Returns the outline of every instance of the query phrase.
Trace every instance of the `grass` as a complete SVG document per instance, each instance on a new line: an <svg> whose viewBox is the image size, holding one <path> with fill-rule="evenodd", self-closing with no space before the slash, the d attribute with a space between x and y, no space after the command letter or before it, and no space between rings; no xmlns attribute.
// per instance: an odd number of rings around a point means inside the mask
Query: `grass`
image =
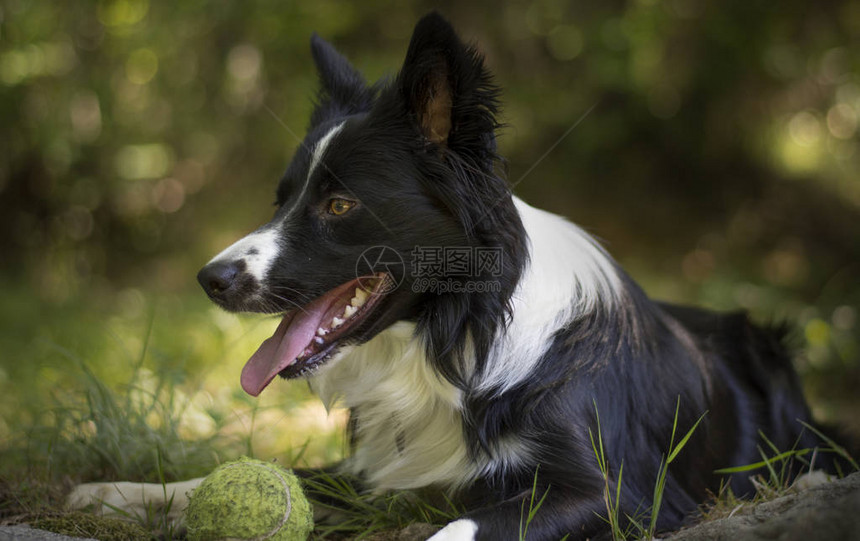
<svg viewBox="0 0 860 541"><path fill-rule="evenodd" d="M600 423L600 418L596 401L594 401L597 427L597 440L596 444L593 432L589 429L589 435L593 451L597 460L599 469L604 480L604 502L607 512L607 516L602 518L608 523L613 539L626 539L631 533L632 524L628 524L626 528L622 529L621 502L621 489L623 477L623 461L619 466L618 474L615 480L615 490L612 489L610 466L606 456L602 438L602 431Z"/></svg>
<svg viewBox="0 0 860 541"><path fill-rule="evenodd" d="M158 378L153 381L140 364L120 393L109 387L93 373L83 361L68 352L61 352L80 372L81 393L73 397L64 394L49 408L48 423L29 428L20 446L9 446L2 450L3 476L16 493L33 494L26 480L41 479L45 485L69 485L80 481L103 480L126 480L164 483L185 478L206 475L223 457L239 453L246 444L241 439L225 437L218 429L210 436L194 439L184 437L182 427L190 405L179 400L182 394L170 381ZM50 528L67 528L70 523L62 512L62 500L55 492L46 499L31 498L6 511L30 517ZM176 538L175 528L168 518L171 502L164 508L147 510L145 516L129 517L158 538ZM110 528L110 524L97 521L88 526ZM25 473L23 477L13 474L16 470Z"/></svg>
<svg viewBox="0 0 860 541"><path fill-rule="evenodd" d="M335 476L322 472L315 476L305 480L305 487L321 496L313 500L314 509L326 509L338 515L338 521L333 524L318 524L314 532L315 536L322 539L332 538L363 539L383 532L402 529L413 523L421 523L441 526L461 516L465 511L457 504L440 493L412 491L393 492L381 495L370 494L356 490L357 480L344 475Z"/></svg>
<svg viewBox="0 0 860 541"><path fill-rule="evenodd" d="M1 328L4 356L0 358L0 518L0 524L63 517L63 496L79 482L125 480L161 483L207 475L218 463L244 455L276 457L283 463L313 466L337 460L343 452L342 422L327 417L324 410L303 385L274 384L274 392L260 399L250 400L235 385L240 364L236 362L255 348L269 332L270 321L259 318L243 322L223 312L192 307L193 315L182 309L165 310L153 303L129 314L107 315L83 310L66 322L67 315L45 313L45 328L18 329L13 341ZM180 535L167 518L168 509L148 508L142 517L129 517L158 539L175 539ZM74 345L74 349L59 346L57 340ZM203 366L199 360L208 356L211 364Z"/></svg>
<svg viewBox="0 0 860 541"><path fill-rule="evenodd" d="M518 536L519 541L525 541L527 538L528 529L544 502L549 493L550 488L546 489L538 500L537 494L539 467L535 471L533 482L532 489L528 500L524 500L521 509ZM569 536L565 536L562 541L568 537ZM528 508L525 507L528 502Z"/></svg>
<svg viewBox="0 0 860 541"><path fill-rule="evenodd" d="M36 520L50 528L69 524L60 510L63 488L74 482L92 480L136 480L161 483L204 475L220 462L244 454L253 455L253 429L258 411L249 412L251 433L228 435L224 424L226 415L211 412L218 422L210 435L190 440L182 427L193 405L181 398L187 393L168 378L152 374L145 368L146 348L140 352L131 378L116 390L104 382L79 357L57 347L56 352L79 371L79 393L60 393L49 409L51 423L30 428L20 447L5 448L0 456L4 465L0 518ZM320 539L364 539L418 522L442 526L464 513L455 502L417 492L401 492L375 496L360 492L348 477L321 474L307 480L307 487L324 497L313 503L318 507L327 507L341 516L337 525L320 525L313 534ZM598 411L596 433L590 433L593 450L605 483L606 519L614 540L654 538L669 466L674 462L698 426L705 414L676 442L680 401L676 405L669 447L658 468L651 508L629 515L621 514L623 462L614 480L604 446ZM767 476L755 480L758 493L753 502L743 502L725 488L703 513L706 520L727 516L742 506L780 496L790 489L788 482L791 461L801 460L809 468L816 455L809 449L779 450L762 435L761 462L718 471L727 474L766 468ZM149 508L144 516L128 517L156 539L182 539L182 535L168 519L170 501L165 509ZM536 471L530 498L523 501L518 538L526 541L530 525L541 510L550 489L539 494ZM838 444L819 433L831 449L857 470L857 463ZM286 463L303 463L308 445L297 447ZM98 530L112 527L97 520L87 527ZM28 475L15 479L8 475L16 467ZM68 478L68 472L77 472L74 478Z"/></svg>
<svg viewBox="0 0 860 541"><path fill-rule="evenodd" d="M28 327L23 320L1 330L5 355L0 361L0 405L4 413L0 421L0 523L60 517L63 496L74 483L96 480L138 480L159 483L205 475L218 463L245 455L279 459L280 463L314 466L335 462L345 452L340 421L328 423L318 402L300 385L278 383L260 399L250 400L234 384L243 358L271 332L269 320L231 316L201 303L170 301L168 305L126 302L135 295L127 294L123 312L106 314L96 309L47 312L39 316L45 327ZM335 502L345 521L336 526L320 526L314 534L321 539L367 538L417 522L441 525L463 514L457 503L414 491L372 497L356 490L346 479L322 476L308 482L328 500L314 505L325 506ZM676 442L675 425L668 450L659 467L652 508L624 517L621 509L623 464L619 464L616 481L612 483L598 419L597 433L591 435L594 451L605 480L606 518L616 540L653 535L668 467L681 451L694 428ZM765 467L769 475L757 480L761 499L782 493L783 460L817 460L808 450L779 451L764 443L762 461L749 468ZM155 539L182 538L167 519L167 509L150 509L141 517L131 517ZM524 541L547 496L534 484L531 495L522 505L518 537ZM714 516L743 504L724 490L705 516ZM827 443L856 470L858 464L833 442ZM18 335L10 342L10 327Z"/></svg>
<svg viewBox="0 0 860 541"><path fill-rule="evenodd" d="M674 461L686 444L707 413L707 411L702 414L688 431L676 445L675 439L678 422L678 418L680 407L680 397L678 397L673 423L668 455L665 459L661 456L661 462L658 469L657 481L655 485L648 527L644 529L645 537L649 539L654 537L658 522L659 512L661 507L669 465Z"/></svg>
<svg viewBox="0 0 860 541"><path fill-rule="evenodd" d="M799 421L805 429L815 433L825 444L822 448L810 449L806 448L781 451L760 431L759 436L765 444L765 448L759 446L758 450L762 460L754 463L717 470L721 474L736 474L764 469L767 474L757 474L750 478L757 492L750 498L738 498L727 485L723 485L713 499L701 508L704 521L716 520L732 516L746 509L750 509L763 502L784 496L795 491L795 483L799 476L793 474L805 471L809 473L814 472L821 455L833 454L849 465L853 471L860 471L860 466L844 447L834 441L815 427L803 421ZM842 478L852 471L841 471L838 461L834 463L838 472L837 477Z"/></svg>
<svg viewBox="0 0 860 541"><path fill-rule="evenodd" d="M727 475L766 469L767 475L757 475L751 479L757 493L752 499L743 499L736 496L727 485L723 484L712 500L701 507L701 521L711 521L730 516L742 509L783 496L794 490L793 481L796 477L797 464L808 472L814 471L815 460L819 453L833 453L852 467L854 471L860 471L860 467L847 450L808 423L798 421L808 430L812 431L826 444L823 448L780 450L759 430L759 435L770 454L759 445L758 449L763 461L718 470L714 473ZM663 456L659 465L650 508L644 511L637 510L631 515L622 515L621 507L623 471L623 461L619 466L617 476L613 480L611 469L604 449L597 403L594 404L597 428L597 439L589 429L592 448L604 481L604 501L607 515L600 517L609 525L612 541L623 541L633 539L654 540L664 492L669 465L675 460L707 413L703 413L683 437L675 444L680 404L679 396L674 416L668 454ZM839 478L844 476L840 471Z"/></svg>
<svg viewBox="0 0 860 541"><path fill-rule="evenodd" d="M304 467L334 463L344 455L343 422L336 414L329 416L304 385L275 382L269 393L252 400L239 391L235 380L241 364L229 359L237 349L245 357L271 330L248 328L228 314L211 310L209 325L171 325L171 318L160 319L155 310L141 310L132 318L116 318L102 328L104 344L92 349L90 342L79 347L90 352L87 358L50 340L38 341L40 371L20 378L24 385L0 387L0 399L27 405L16 410L5 406L0 431L0 525L37 521L49 528L62 530L69 526L68 513L63 507L65 494L78 482L119 480L164 483L206 475L220 463L244 455L278 459L281 463ZM335 502L345 521L335 526L319 526L314 535L322 539L364 538L416 522L443 525L463 513L453 502L411 492L373 496L358 492L344 478L321 475L308 481L313 489L327 496L324 506ZM183 535L169 519L170 500L164 508L149 507L140 517L114 510L147 532L150 539L183 539ZM204 352L180 352L168 335L188 333ZM90 514L87 530L106 537L112 523ZM196 366L198 357L215 353L213 368ZM0 369L13 373L16 366L3 364ZM200 340L201 327L208 328L206 339ZM187 375L195 371L203 374L195 380ZM57 372L62 374L61 384L55 385ZM18 355L33 348L22 347Z"/></svg>
<svg viewBox="0 0 860 541"><path fill-rule="evenodd" d="M176 480L184 477L204 474L218 462L218 454L213 449L229 450L241 446L239 441L230 442L217 428L211 435L192 439L185 438L184 425L193 405L170 380L158 377L139 364L130 379L118 389L113 389L93 373L87 364L67 351L57 350L79 373L79 387L75 393L56 393L43 418L45 422L26 429L23 446L4 449L4 462L40 471L52 478L73 471L79 479L126 480Z"/></svg>
<svg viewBox="0 0 860 541"><path fill-rule="evenodd" d="M100 517L82 512L74 512L51 516L42 516L32 521L32 527L39 529L49 531L73 537L81 537L98 539L102 541L123 541L146 540L151 537L150 531L136 523L114 518Z"/></svg>
<svg viewBox="0 0 860 541"><path fill-rule="evenodd" d="M56 404L52 409L56 424L36 427L28 434L26 446L3 450L4 480L0 497L9 504L0 510L0 518L10 522L35 521L54 531L68 531L73 522L62 509L63 491L74 482L94 480L134 480L161 483L207 474L220 462L248 453L252 437L230 438L217 429L212 437L188 441L183 437L180 428L185 410L174 403L174 397L181 393L165 382L143 392L136 376L126 387L126 392L115 392L81 364L85 386L80 405ZM344 518L335 526L318 526L314 536L323 539L364 538L386 530L400 529L415 522L443 525L463 513L453 502L444 499L439 506L417 493L405 492L374 496L358 492L348 478L321 474L306 481L307 487L325 496L324 501L313 502L315 506L330 507ZM148 508L143 516L133 516L115 508L117 514L135 523L157 539L182 539L183 534L169 521L170 502L164 508ZM110 538L111 522L96 517L81 526ZM24 466L28 475L18 478L10 477L12 462ZM288 463L300 464L307 445L297 448ZM63 483L63 472L82 472ZM44 479L43 483L33 483L34 478Z"/></svg>
<svg viewBox="0 0 860 541"><path fill-rule="evenodd" d="M668 455L663 455L658 468L651 507L643 511L637 510L631 515L622 515L621 503L623 474L623 460L619 467L617 476L613 481L610 466L604 449L598 408L595 401L594 404L597 427L597 441L589 428L589 435L593 451L597 460L599 469L604 480L604 500L608 516L602 517L609 525L613 540L638 539L654 539L667 478L669 465L675 460L707 413L703 413L676 445L675 440L680 408L680 396L676 405L670 440Z"/></svg>

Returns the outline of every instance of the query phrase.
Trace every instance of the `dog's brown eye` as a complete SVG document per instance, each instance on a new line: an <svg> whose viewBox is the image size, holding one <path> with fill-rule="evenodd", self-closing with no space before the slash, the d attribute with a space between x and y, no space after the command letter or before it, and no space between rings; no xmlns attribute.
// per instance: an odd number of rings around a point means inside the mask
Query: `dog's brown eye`
<svg viewBox="0 0 860 541"><path fill-rule="evenodd" d="M344 214L350 210L355 206L355 203L356 202L344 199L337 198L330 200L329 207L329 213L336 215L340 215Z"/></svg>

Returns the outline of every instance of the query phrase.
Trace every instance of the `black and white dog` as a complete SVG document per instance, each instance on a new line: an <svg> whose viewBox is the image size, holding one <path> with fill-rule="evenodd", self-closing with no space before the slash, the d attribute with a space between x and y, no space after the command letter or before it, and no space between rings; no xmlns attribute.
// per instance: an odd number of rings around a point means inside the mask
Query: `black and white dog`
<svg viewBox="0 0 860 541"><path fill-rule="evenodd" d="M275 377L306 378L324 402L349 407L353 454L340 466L377 491L433 487L454 493L468 503L468 512L434 536L433 540L514 540L534 484L545 501L529 527L529 540L584 539L605 533L607 485L614 496L621 465L621 515L648 515L660 462L668 452L674 427L676 441L704 416L668 473L658 529L676 529L722 481L716 469L761 461L759 430L780 450L817 446L798 421L810 418L779 329L755 327L743 313L720 314L652 302L591 237L561 217L533 208L512 195L498 172L495 142L499 92L476 49L463 44L443 17L431 13L417 24L402 68L395 79L371 86L332 46L315 36L311 43L322 86L307 135L277 188L277 211L270 222L225 250L202 269L198 278L210 298L227 310L284 314L279 327L243 367L241 384L256 397ZM608 485L601 473L591 440L598 437L598 423L609 469ZM747 473L727 479L736 495L751 492Z"/></svg>

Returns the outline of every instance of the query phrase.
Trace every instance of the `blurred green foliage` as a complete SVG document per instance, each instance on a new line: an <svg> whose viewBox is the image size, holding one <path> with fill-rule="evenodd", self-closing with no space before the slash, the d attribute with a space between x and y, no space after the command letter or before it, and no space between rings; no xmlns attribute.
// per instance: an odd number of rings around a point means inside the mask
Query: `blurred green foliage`
<svg viewBox="0 0 860 541"><path fill-rule="evenodd" d="M74 384L76 367L56 353L56 345L73 351L109 381L122 382L134 365L118 349L137 349L152 319L155 338L145 364L162 375L203 377L215 362L232 377L220 384L232 389L243 359L264 331L227 329L240 323L210 308L193 283L196 269L223 246L269 219L275 184L304 131L317 84L307 45L312 30L336 44L371 80L397 71L415 21L431 8L443 11L467 39L475 39L504 90L506 128L499 139L516 192L532 203L566 215L596 234L653 296L725 309L745 308L764 320L787 319L797 325L801 367L819 415L857 425L860 345L860 4L851 0L766 2L754 0L636 0L629 2L530 0L460 2L212 1L99 0L69 3L0 0L0 365L0 436L12 438L25 402L40 407L50 393Z"/></svg>

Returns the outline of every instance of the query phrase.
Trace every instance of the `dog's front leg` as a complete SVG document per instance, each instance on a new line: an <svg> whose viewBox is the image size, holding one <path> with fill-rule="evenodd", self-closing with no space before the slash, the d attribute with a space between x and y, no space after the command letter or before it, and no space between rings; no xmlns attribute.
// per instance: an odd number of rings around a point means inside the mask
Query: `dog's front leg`
<svg viewBox="0 0 860 541"><path fill-rule="evenodd" d="M494 506L468 513L461 518L450 523L428 541L504 541L521 539L521 533L527 533L526 539L530 541L556 541L566 536L568 541L583 541L587 539L599 539L599 534L606 529L606 522L601 516L607 515L601 492L588 497L559 488L538 486L534 496L529 492ZM530 504L537 504L545 493L546 497L530 523L528 519Z"/></svg>
<svg viewBox="0 0 860 541"><path fill-rule="evenodd" d="M88 483L79 485L67 496L66 505L72 509L81 509L91 505L95 506L95 511L107 515L128 515L134 517L144 517L153 512L164 513L169 522L180 526L184 521L184 513L187 507L190 494L205 478L196 478L191 480L164 484L154 483L112 482Z"/></svg>

